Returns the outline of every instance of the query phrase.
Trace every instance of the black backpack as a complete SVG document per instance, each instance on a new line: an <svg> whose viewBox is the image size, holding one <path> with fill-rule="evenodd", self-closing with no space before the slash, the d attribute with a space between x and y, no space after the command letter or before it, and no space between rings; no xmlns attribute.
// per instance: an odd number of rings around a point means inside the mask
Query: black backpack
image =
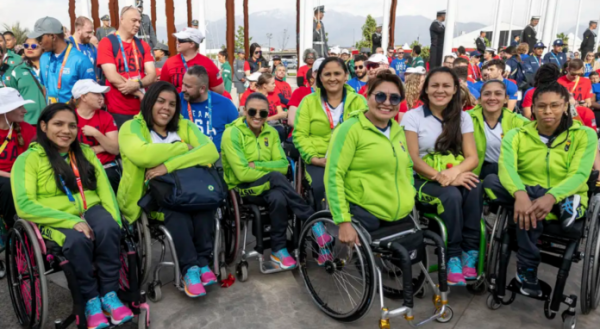
<svg viewBox="0 0 600 329"><path fill-rule="evenodd" d="M106 37L110 40L112 47L112 52L114 57L116 58L120 49L120 44L118 39L115 34L110 34ZM136 44L137 49L139 49L142 55L139 63L138 64L140 68L142 67L144 56L145 58L145 50L143 46L142 41L138 38L134 36L134 41ZM100 68L98 75L100 85L106 85L106 78L104 74L102 69Z"/></svg>

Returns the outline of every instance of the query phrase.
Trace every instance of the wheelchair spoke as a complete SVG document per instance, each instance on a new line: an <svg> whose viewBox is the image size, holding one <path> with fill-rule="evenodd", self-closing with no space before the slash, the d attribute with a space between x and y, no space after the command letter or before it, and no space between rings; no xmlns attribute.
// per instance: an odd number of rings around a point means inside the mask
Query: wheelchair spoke
<svg viewBox="0 0 600 329"><path fill-rule="evenodd" d="M356 306L356 303L348 290L348 285L347 285L345 280L337 273L332 276L338 281L338 282L346 294L351 305L354 307Z"/></svg>

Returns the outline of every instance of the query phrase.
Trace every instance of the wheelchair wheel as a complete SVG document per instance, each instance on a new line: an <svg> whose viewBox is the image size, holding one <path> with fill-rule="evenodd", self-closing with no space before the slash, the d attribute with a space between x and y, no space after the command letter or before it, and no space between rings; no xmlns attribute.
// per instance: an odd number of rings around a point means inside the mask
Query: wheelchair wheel
<svg viewBox="0 0 600 329"><path fill-rule="evenodd" d="M20 218L9 233L6 252L8 284L13 307L16 315L21 325L25 327L35 329L44 327L46 323L48 312L48 296L46 279L45 274L45 264L37 235L31 225Z"/></svg>
<svg viewBox="0 0 600 329"><path fill-rule="evenodd" d="M146 214L142 212L140 219L135 222L135 227L137 235L137 248L140 266L139 270L140 276L140 286L144 285L147 281L148 278L151 271L152 264L151 237L148 219Z"/></svg>
<svg viewBox="0 0 600 329"><path fill-rule="evenodd" d="M600 258L600 195L596 195L592 200L587 219L588 223L585 235L585 247L582 274L581 293L580 298L581 310L583 314L588 314L597 308L600 301L600 268L599 264Z"/></svg>
<svg viewBox="0 0 600 329"><path fill-rule="evenodd" d="M382 276L382 283L384 296L391 299L403 299L403 292L402 273L401 269L394 264L390 259L390 255L380 255L380 257L375 257L375 261L381 272ZM426 273L422 270L423 268L428 269L429 265L429 258L427 252L424 255L423 261L412 266L413 284L413 292L416 294L423 289L426 281Z"/></svg>
<svg viewBox="0 0 600 329"><path fill-rule="evenodd" d="M224 238L224 247L225 261L228 266L234 263L239 249L240 237L240 213L238 201L235 191L229 191L229 196L226 205L220 209L222 216L222 226Z"/></svg>
<svg viewBox="0 0 600 329"><path fill-rule="evenodd" d="M300 272L306 286L313 300L319 309L329 316L339 321L348 322L357 320L367 313L372 304L376 289L376 273L375 262L369 245L369 241L358 227L354 227L357 231L361 245L352 248L342 243L331 243L322 249L328 249L330 256L320 266L314 256L320 252L315 250L316 240L312 231L312 226L319 222L324 225L326 234L330 235L334 241L337 239L339 230L337 225L331 220L329 214L323 212L322 216L318 216L305 225L300 236L299 253L299 262Z"/></svg>

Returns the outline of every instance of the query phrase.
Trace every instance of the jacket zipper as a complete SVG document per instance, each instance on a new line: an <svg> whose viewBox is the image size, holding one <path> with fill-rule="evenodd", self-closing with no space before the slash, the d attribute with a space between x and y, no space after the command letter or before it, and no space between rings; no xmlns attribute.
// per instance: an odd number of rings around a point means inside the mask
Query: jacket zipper
<svg viewBox="0 0 600 329"><path fill-rule="evenodd" d="M392 148L394 156L396 160L395 177L395 184L397 196L398 204L397 210L395 218L397 221L401 207L400 196L398 185L398 173L399 161L394 147L393 144L390 138L390 144Z"/></svg>
<svg viewBox="0 0 600 329"><path fill-rule="evenodd" d="M550 187L550 179L549 162L550 148L547 149L546 161L547 171L546 169L547 177L547 185L549 189Z"/></svg>

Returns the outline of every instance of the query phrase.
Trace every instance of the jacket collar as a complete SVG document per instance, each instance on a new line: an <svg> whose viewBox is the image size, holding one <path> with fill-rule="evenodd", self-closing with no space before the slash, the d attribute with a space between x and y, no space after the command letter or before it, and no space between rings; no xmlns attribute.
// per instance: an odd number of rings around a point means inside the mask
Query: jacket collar
<svg viewBox="0 0 600 329"><path fill-rule="evenodd" d="M526 125L522 127L522 131L531 136L535 136L534 140L537 140L541 142L541 140L536 137L540 136L537 126L538 126L537 121L532 121L531 123ZM573 124L571 126L567 131L571 132L574 131L579 130L583 128L583 126L581 122L577 120L573 120ZM565 133L564 131L561 135Z"/></svg>
<svg viewBox="0 0 600 329"><path fill-rule="evenodd" d="M250 136L256 138L256 135L251 131L246 122L246 118L245 116L237 119L231 123L225 126L228 127L235 127L239 129L244 135ZM269 123L265 122L259 135L260 136L261 136L265 134L269 134L270 132L268 128L268 124Z"/></svg>
<svg viewBox="0 0 600 329"><path fill-rule="evenodd" d="M368 109L365 110L359 111L354 112L352 116L357 118L363 129L370 130L378 134L382 131L376 127L365 115L366 112L368 112ZM403 129L394 119L390 119L390 138L394 138L396 134L400 133Z"/></svg>

